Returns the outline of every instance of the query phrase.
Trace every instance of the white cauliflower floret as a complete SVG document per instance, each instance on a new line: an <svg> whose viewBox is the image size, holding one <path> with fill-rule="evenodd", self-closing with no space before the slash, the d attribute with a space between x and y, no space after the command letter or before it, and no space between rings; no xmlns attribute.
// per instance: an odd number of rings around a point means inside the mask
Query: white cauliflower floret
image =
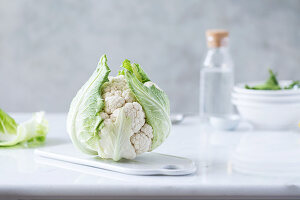
<svg viewBox="0 0 300 200"><path fill-rule="evenodd" d="M117 109L110 115L110 119L113 121L117 121L116 120L119 114L120 110L120 109L121 108Z"/></svg>
<svg viewBox="0 0 300 200"><path fill-rule="evenodd" d="M101 112L100 115L101 118L104 119L104 123L107 124L115 122L115 119L110 118L110 117L107 113L103 112Z"/></svg>
<svg viewBox="0 0 300 200"><path fill-rule="evenodd" d="M128 88L127 83L126 85L125 77L122 75L120 75L116 77L109 77L109 82L106 83L103 89L103 94L101 95L105 98L104 96L106 95L110 95L111 96L116 95L116 93L119 93L119 96L121 96L122 91Z"/></svg>
<svg viewBox="0 0 300 200"><path fill-rule="evenodd" d="M105 98L105 107L104 109L107 114L112 114L115 110L124 106L125 102L125 101L122 97L116 96L113 96Z"/></svg>
<svg viewBox="0 0 300 200"><path fill-rule="evenodd" d="M138 133L136 133L130 138L131 142L134 147L137 154L141 154L150 150L151 148L152 141L153 135L153 130L151 126L146 123L144 125Z"/></svg>
<svg viewBox="0 0 300 200"><path fill-rule="evenodd" d="M105 100L107 97L118 96L124 99L126 103L131 103L137 100L135 98L134 96L130 90L123 75L120 75L116 77L109 77L109 82L107 82L102 92L103 92L102 96Z"/></svg>
<svg viewBox="0 0 300 200"><path fill-rule="evenodd" d="M131 127L133 132L136 133L140 130L145 123L145 114L140 104L136 102L132 102L134 103L126 103L124 107L124 112L126 117L129 117L132 121L132 127ZM110 119L114 121L116 121L117 116L118 117L120 110L120 109L121 108L117 109L110 115Z"/></svg>
<svg viewBox="0 0 300 200"><path fill-rule="evenodd" d="M103 112L101 112L100 115L101 118L104 119L108 119L109 117L109 115L107 113Z"/></svg>
<svg viewBox="0 0 300 200"><path fill-rule="evenodd" d="M131 103L137 100L135 98L134 96L130 90L131 89L127 89L122 92L122 97L125 99L126 103Z"/></svg>
<svg viewBox="0 0 300 200"><path fill-rule="evenodd" d="M122 94L122 91L120 90L114 90L107 92L102 95L102 96L104 99L108 97L116 96L120 96L121 98Z"/></svg>
<svg viewBox="0 0 300 200"><path fill-rule="evenodd" d="M126 117L130 117L132 121L132 129L134 133L138 132L145 123L145 114L143 110L141 105L139 103L135 102L131 103L126 103L124 107L124 110Z"/></svg>
<svg viewBox="0 0 300 200"><path fill-rule="evenodd" d="M152 139L153 137L153 130L151 126L149 124L145 123L143 127L141 128L141 132L145 134L147 137Z"/></svg>

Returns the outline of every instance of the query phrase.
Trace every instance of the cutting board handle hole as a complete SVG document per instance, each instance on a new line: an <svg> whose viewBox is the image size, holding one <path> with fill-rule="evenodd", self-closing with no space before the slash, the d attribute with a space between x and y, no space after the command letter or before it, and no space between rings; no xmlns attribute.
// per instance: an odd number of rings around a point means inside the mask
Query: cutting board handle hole
<svg viewBox="0 0 300 200"><path fill-rule="evenodd" d="M163 167L164 169L173 170L179 169L180 168L176 165L169 164L171 165L166 165Z"/></svg>

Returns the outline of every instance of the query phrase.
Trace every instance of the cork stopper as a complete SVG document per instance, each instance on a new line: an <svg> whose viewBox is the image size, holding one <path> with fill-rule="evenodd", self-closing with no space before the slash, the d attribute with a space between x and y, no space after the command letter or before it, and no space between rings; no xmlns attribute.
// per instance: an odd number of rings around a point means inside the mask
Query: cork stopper
<svg viewBox="0 0 300 200"><path fill-rule="evenodd" d="M227 44L227 39L229 35L229 32L226 30L207 30L206 32L207 46L210 48L215 48L228 45Z"/></svg>

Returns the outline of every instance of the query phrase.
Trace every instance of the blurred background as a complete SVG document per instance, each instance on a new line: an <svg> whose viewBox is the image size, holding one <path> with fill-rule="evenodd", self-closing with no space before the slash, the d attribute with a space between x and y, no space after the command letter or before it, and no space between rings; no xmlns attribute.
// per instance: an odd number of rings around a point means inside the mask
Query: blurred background
<svg viewBox="0 0 300 200"><path fill-rule="evenodd" d="M266 79L268 75L267 68L273 68L279 75L279 79L300 79L300 1L294 0L255 0L251 1L245 0L154 0L150 1L134 0L95 1L91 0L45 0L41 1L33 0L0 0L0 107L9 112L31 112L41 110L49 112L67 112L71 101L80 87L89 77L97 65L98 59L106 52L113 75L117 72L123 60L127 58L142 65L153 81L166 91L170 98L172 112L194 113L198 112L199 80L200 67L206 52L205 30L212 28L222 28L230 30L230 40L231 52L235 65L235 78L237 82Z"/></svg>

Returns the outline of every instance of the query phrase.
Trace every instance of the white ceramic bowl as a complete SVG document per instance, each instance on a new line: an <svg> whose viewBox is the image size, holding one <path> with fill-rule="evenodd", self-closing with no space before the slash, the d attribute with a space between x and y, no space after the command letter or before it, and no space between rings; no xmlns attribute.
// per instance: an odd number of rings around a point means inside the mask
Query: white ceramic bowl
<svg viewBox="0 0 300 200"><path fill-rule="evenodd" d="M284 96L278 95L269 96L265 95L252 95L240 93L234 92L232 94L232 98L235 100L246 102L251 102L249 103L255 102L274 103L300 103L300 95L288 95Z"/></svg>
<svg viewBox="0 0 300 200"><path fill-rule="evenodd" d="M239 94L244 94L258 96L281 96L296 95L300 95L300 89L279 90L258 90L246 89L245 86L246 84L250 86L250 87L256 85L262 84L265 82L261 81L256 82L242 83L236 85L234 88L234 92L238 93ZM288 86L293 81L287 80L283 81L279 81L279 83L281 86L282 87Z"/></svg>
<svg viewBox="0 0 300 200"><path fill-rule="evenodd" d="M280 90L256 90L246 89L245 86L246 83L242 83L235 86L232 95L232 102L236 107L243 119L250 121L255 127L262 129L269 129L273 130L284 129L289 128L297 124L300 120L300 89ZM279 81L279 84L283 87L288 85L293 81ZM260 84L263 84L262 80L261 82L252 82L246 84L252 86Z"/></svg>
<svg viewBox="0 0 300 200"><path fill-rule="evenodd" d="M300 103L269 103L249 101L244 101L233 99L233 104L236 105L238 111L243 119L247 120L253 124L257 128L262 129L275 130L279 130L283 129L290 128L297 125L300 120Z"/></svg>

